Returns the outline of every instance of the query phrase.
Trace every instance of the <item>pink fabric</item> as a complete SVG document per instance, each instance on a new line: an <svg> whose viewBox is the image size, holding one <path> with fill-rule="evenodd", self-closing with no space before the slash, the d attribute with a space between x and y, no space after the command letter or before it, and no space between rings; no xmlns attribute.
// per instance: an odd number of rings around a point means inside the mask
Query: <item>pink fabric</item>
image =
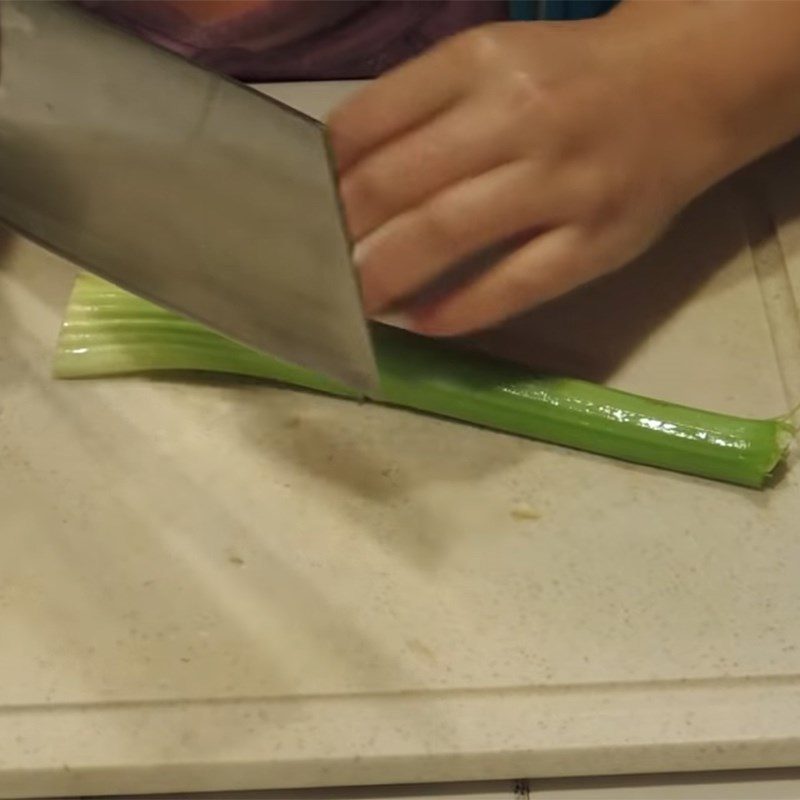
<svg viewBox="0 0 800 800"><path fill-rule="evenodd" d="M209 67L247 81L363 78L376 76L400 62L419 53L446 36L475 25L508 17L506 0L262 0L225 3L211 2L204 5L176 0L80 0L85 7L119 25Z"/></svg>

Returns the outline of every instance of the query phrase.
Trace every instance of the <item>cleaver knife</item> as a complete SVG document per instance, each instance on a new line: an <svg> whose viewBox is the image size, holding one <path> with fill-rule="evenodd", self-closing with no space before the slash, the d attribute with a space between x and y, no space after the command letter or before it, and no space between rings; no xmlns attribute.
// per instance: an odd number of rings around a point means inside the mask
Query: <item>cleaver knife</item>
<svg viewBox="0 0 800 800"><path fill-rule="evenodd" d="M9 0L0 4L0 221L86 269L156 303L198 321L240 343L325 374L368 396L379 391L377 370L340 205L325 126L298 111L126 33L65 2Z"/></svg>

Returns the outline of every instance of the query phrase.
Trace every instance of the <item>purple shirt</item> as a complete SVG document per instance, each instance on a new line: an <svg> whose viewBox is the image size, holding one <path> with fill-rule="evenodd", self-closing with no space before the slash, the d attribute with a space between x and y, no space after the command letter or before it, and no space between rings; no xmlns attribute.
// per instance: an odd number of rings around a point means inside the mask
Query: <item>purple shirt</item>
<svg viewBox="0 0 800 800"><path fill-rule="evenodd" d="M245 81L336 79L373 77L426 49L440 39L472 26L509 17L507 0L238 0L194 2L183 0L79 0L87 8L113 22L208 67Z"/></svg>

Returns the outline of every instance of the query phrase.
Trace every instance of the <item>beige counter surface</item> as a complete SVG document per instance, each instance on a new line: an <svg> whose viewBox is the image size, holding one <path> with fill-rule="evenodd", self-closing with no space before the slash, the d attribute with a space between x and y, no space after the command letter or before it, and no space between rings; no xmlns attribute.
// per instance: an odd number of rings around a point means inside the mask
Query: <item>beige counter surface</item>
<svg viewBox="0 0 800 800"><path fill-rule="evenodd" d="M792 469L776 486L761 493L643 468L429 418L250 382L176 378L57 382L50 377L50 358L72 276L69 266L27 242L7 236L0 264L0 796L257 788L789 765L800 762L800 475ZM778 415L797 402L797 270L795 228L782 222L781 247L770 235L766 204L730 185L700 202L642 264L487 338L494 349L664 398L750 415ZM791 216L791 196L778 190L791 170L776 162L759 182L774 214ZM319 111L343 87L278 87L277 93Z"/></svg>

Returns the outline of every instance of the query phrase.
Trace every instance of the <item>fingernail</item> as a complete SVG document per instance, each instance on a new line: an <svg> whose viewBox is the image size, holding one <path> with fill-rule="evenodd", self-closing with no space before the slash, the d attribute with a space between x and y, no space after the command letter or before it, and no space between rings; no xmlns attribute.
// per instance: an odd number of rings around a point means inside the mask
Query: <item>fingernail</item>
<svg viewBox="0 0 800 800"><path fill-rule="evenodd" d="M380 255L380 248L385 243L387 236L392 236L392 222L381 225L376 229L371 231L357 240L352 252L353 259L357 266L363 267L368 259L373 256L377 247Z"/></svg>
<svg viewBox="0 0 800 800"><path fill-rule="evenodd" d="M363 264L366 256L366 251L365 240L362 240L356 243L352 251L352 258L355 265L360 268Z"/></svg>
<svg viewBox="0 0 800 800"><path fill-rule="evenodd" d="M441 303L435 303L430 305L420 306L414 309L408 319L410 326L408 329L425 336L437 338L449 338L457 334L452 333L446 323L446 319L443 315L442 310L443 307Z"/></svg>
<svg viewBox="0 0 800 800"><path fill-rule="evenodd" d="M380 237L386 234L382 227L362 237L356 242L352 252L354 262L359 267L363 267L370 256L374 251L376 244L380 244Z"/></svg>
<svg viewBox="0 0 800 800"><path fill-rule="evenodd" d="M410 331L414 331L414 323L412 317L405 313L398 311L393 311L376 315L372 318L378 322L392 327Z"/></svg>
<svg viewBox="0 0 800 800"><path fill-rule="evenodd" d="M375 288L370 278L369 271L365 269L366 262L370 245L368 240L362 240L355 245L352 252L352 259L358 275L361 291L363 307L366 314L371 317L381 311L385 308L385 304L378 300L380 294L376 298Z"/></svg>

